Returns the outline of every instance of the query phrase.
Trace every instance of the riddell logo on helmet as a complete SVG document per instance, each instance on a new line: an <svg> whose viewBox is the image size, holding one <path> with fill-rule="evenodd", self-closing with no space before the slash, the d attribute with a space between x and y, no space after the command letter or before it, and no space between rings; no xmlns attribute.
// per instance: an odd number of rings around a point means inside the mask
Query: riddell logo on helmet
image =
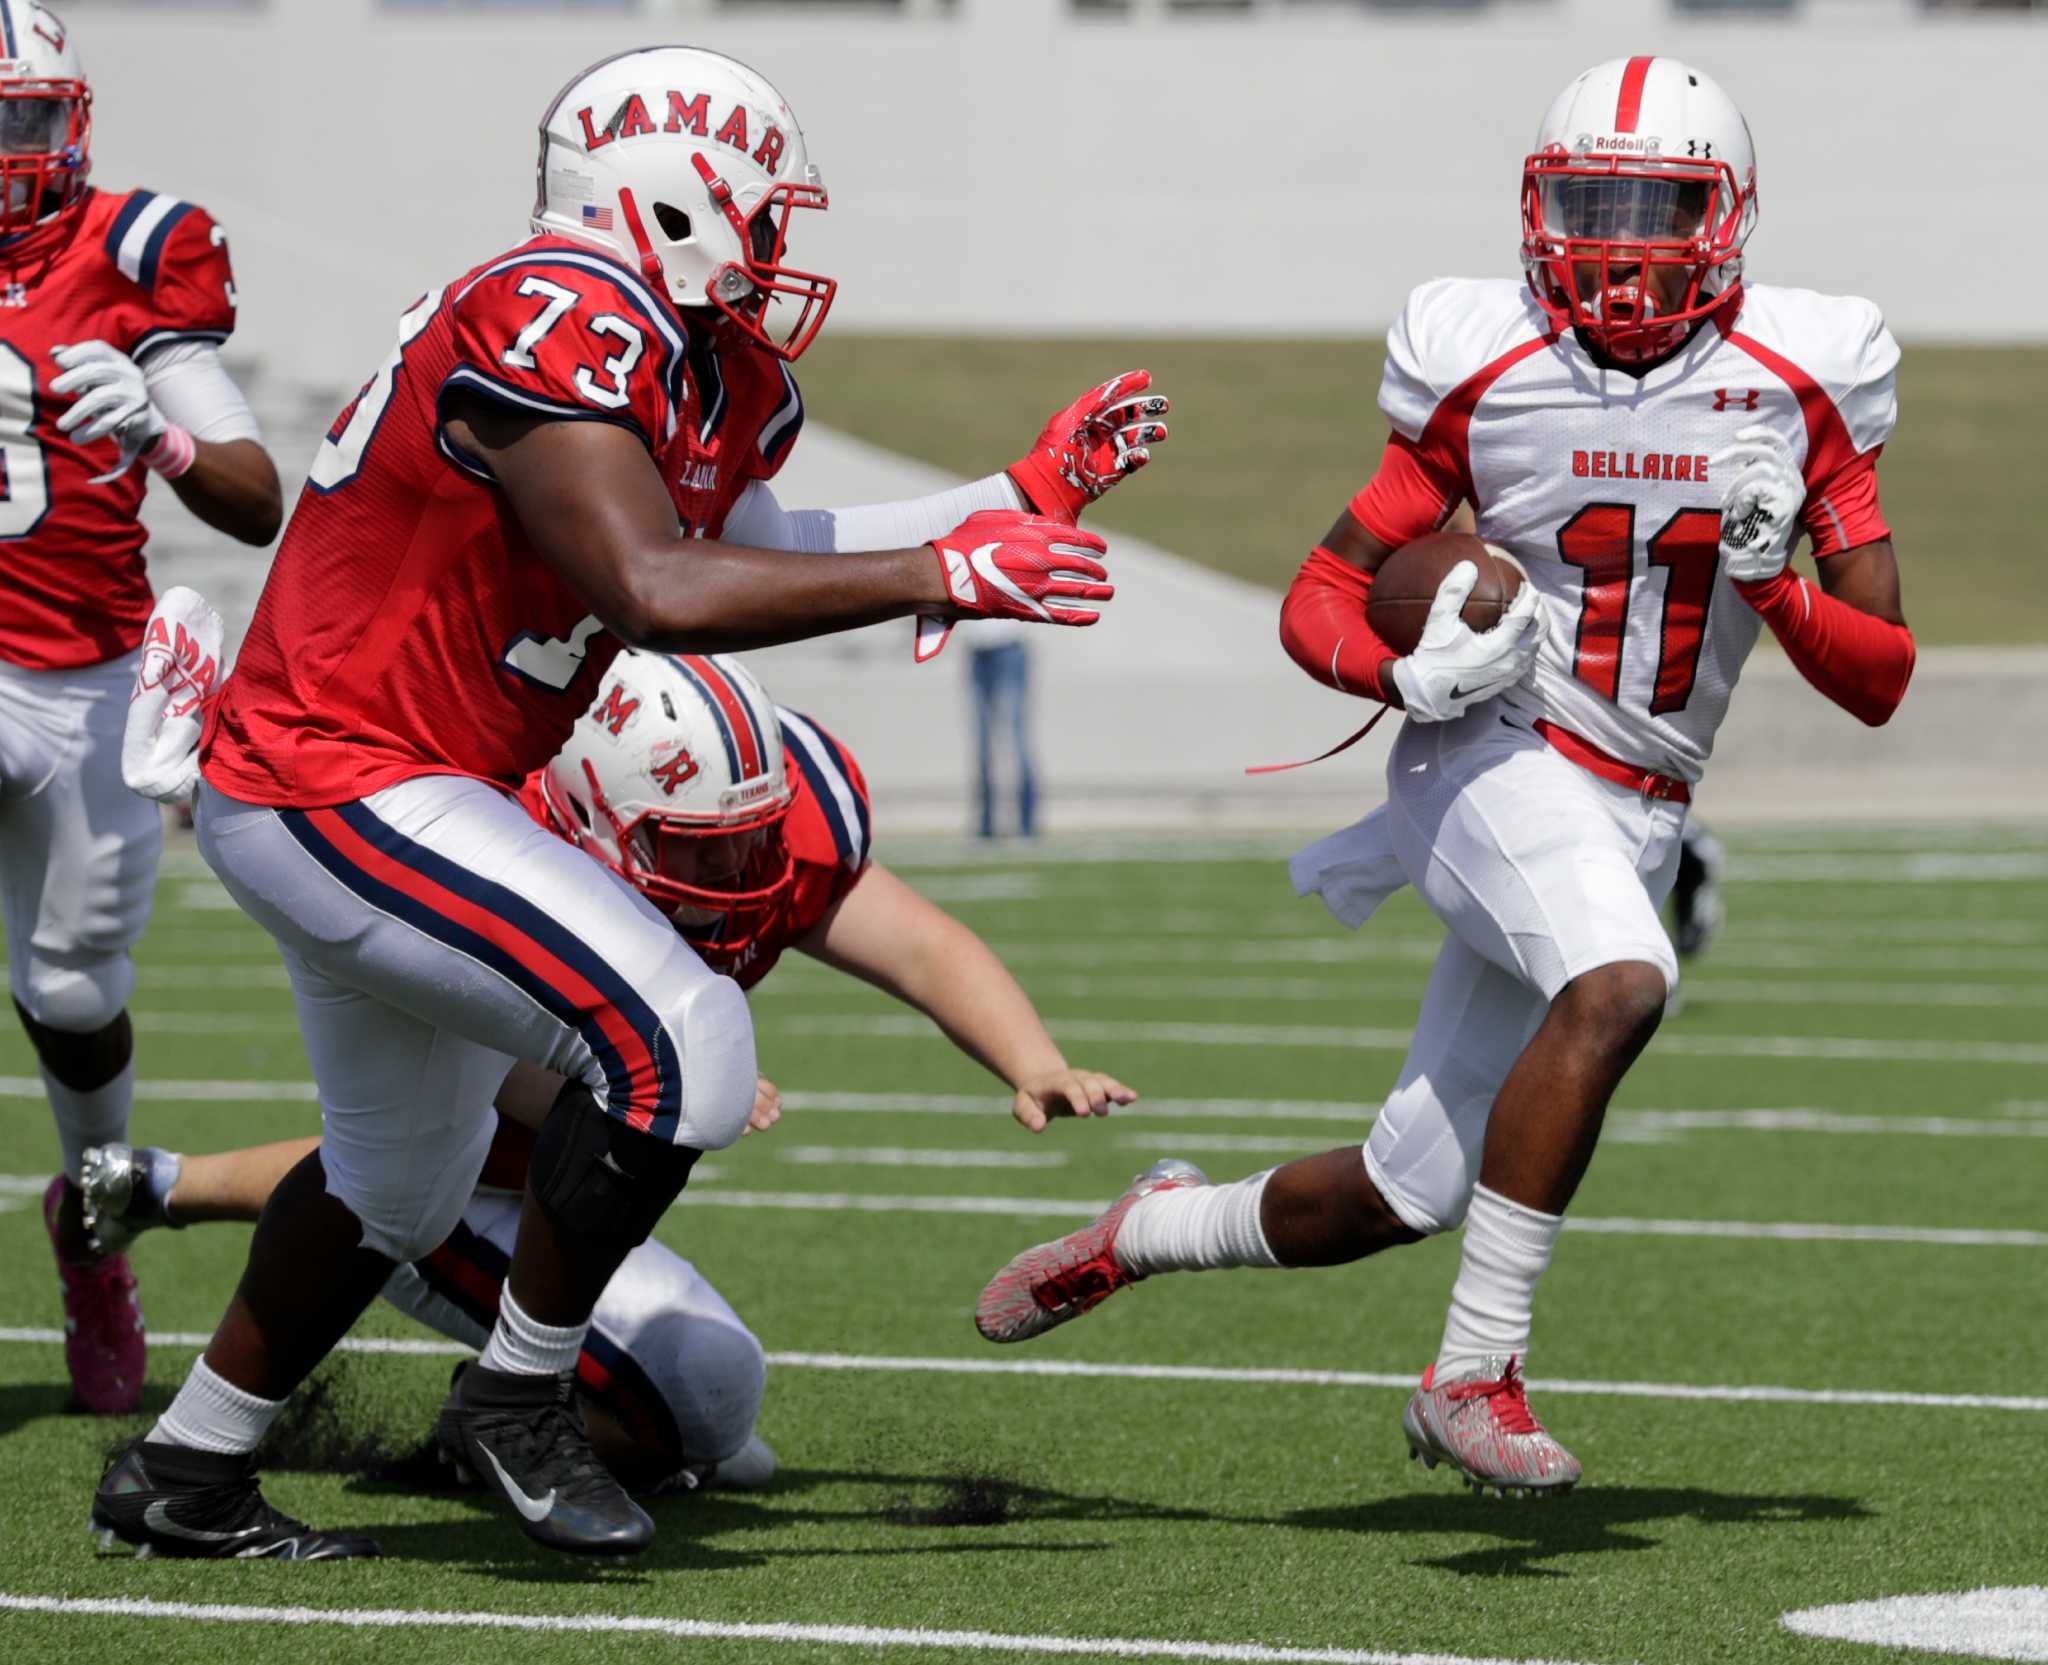
<svg viewBox="0 0 2048 1665"><path fill-rule="evenodd" d="M1572 151L1579 153L1621 153L1645 155L1660 155L1662 148L1662 140L1660 135L1606 134L1579 133L1573 140Z"/></svg>
<svg viewBox="0 0 2048 1665"><path fill-rule="evenodd" d="M657 124L641 94L631 93L601 127L595 120L595 107L585 107L577 112L588 153L618 141L688 132L751 155L753 161L772 175L779 166L788 142L782 129L764 120L758 144L750 137L748 108L734 104L714 133L711 129L709 94L699 93L687 99L680 91L670 90L655 98L658 106L665 95L666 118Z"/></svg>

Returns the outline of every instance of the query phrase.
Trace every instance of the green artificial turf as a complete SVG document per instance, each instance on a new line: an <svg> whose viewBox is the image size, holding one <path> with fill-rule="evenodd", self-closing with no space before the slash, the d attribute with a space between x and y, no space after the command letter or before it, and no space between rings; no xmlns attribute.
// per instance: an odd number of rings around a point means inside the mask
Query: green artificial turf
<svg viewBox="0 0 2048 1665"><path fill-rule="evenodd" d="M23 1037L1 1036L4 1289L0 1346L0 1596L946 1630L1568 1661L1846 1665L1873 1654L1780 1631L1788 1608L2039 1579L2040 1411L1628 1397L1538 1387L1535 1405L1588 1469L1579 1493L1546 1503L1478 1499L1406 1460L1399 1387L772 1366L762 1428L784 1465L770 1490L657 1500L658 1545L634 1564L595 1569L546 1556L469 1498L415 1491L376 1465L420 1448L451 1360L351 1353L327 1368L271 1496L316 1523L375 1531L386 1560L327 1565L142 1562L98 1551L83 1522L108 1447L146 1424L69 1415L58 1347L29 1337L61 1322L35 1198L55 1150ZM1147 1096L1109 1121L1024 1136L979 1070L872 990L798 960L756 996L762 1063L794 1101L780 1128L710 1158L660 1235L699 1264L776 1354L1414 1373L1433 1355L1458 1246L1445 1238L1338 1271L1160 1278L1032 1346L998 1352L971 1331L974 1292L1010 1252L1076 1222L1155 1155L1182 1150L1220 1179L1361 1137L1394 1073L1438 933L1409 897L1354 937L1288 896L1277 845L1096 862L1077 845L1006 855L886 842L882 853L1005 951L1077 1061L1116 1071ZM1688 1002L1627 1081L1576 1217L2042 1231L2048 837L1991 828L1757 834L1733 840L1729 929L1691 976ZM1541 1290L1532 1372L1544 1379L2040 1396L2044 1247L1571 1232ZM160 1082L303 1082L307 1073L273 948L178 846L140 955L138 1140L209 1150L311 1130L304 1099L166 1098ZM150 1615L0 1612L9 1661L60 1660L796 1660L876 1657L848 1643L234 1623ZM144 1238L133 1256L155 1333L209 1329L238 1275L247 1229L211 1226ZM1027 1199L1014 1214L715 1205L734 1192ZM1665 1112L1808 1111L1809 1130L1685 1125ZM1050 1168L912 1166L897 1152L1056 1155ZM157 1345L147 1407L164 1405L193 1351ZM380 1307L359 1334L425 1337ZM986 1111L900 1108L918 1095L980 1100Z"/></svg>
<svg viewBox="0 0 2048 1665"><path fill-rule="evenodd" d="M1117 370L1144 365L1173 400L1172 434L1152 469L1091 511L1091 523L1145 537L1184 557L1279 589L1375 468L1387 430L1374 405L1383 355L1378 340L1246 341L882 337L826 333L800 364L808 408L816 420L971 477L1005 466L1030 442L1044 416ZM1899 376L1900 420L1881 465L1881 498L1898 546L1908 616L1925 644L2024 643L2048 640L2048 592L2038 579L2048 560L2048 475L2036 456L2048 423L2048 347L1918 347L1908 343Z"/></svg>

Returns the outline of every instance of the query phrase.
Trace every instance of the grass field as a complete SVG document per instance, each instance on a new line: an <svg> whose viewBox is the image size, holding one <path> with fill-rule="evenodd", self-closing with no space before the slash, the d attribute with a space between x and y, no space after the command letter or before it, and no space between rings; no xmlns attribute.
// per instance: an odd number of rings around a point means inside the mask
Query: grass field
<svg viewBox="0 0 2048 1665"><path fill-rule="evenodd" d="M1374 404L1383 355L1379 341L1107 341L867 337L826 333L801 363L808 408L815 419L971 476L1009 462L1031 439L1042 417L1112 372L1143 363L1174 400L1173 435L1151 475L1114 494L1099 511L1102 527L1143 536L1181 555L1272 587L1280 588L1375 466L1386 432ZM1883 500L1900 552L1908 617L1927 644L2038 642L2048 638L2048 595L2036 578L2048 561L2048 476L2035 455L2048 422L2048 349L1908 346L1899 379L1900 423L1882 464Z"/></svg>
<svg viewBox="0 0 2048 1665"><path fill-rule="evenodd" d="M83 1528L91 1483L122 1426L65 1413L54 1284L34 1204L54 1151L25 1043L1 1038L0 1247L19 1260L0 1313L0 1449L6 1469L0 1597L285 1608L261 1622L211 1622L170 1609L4 1612L0 1640L12 1661L627 1659L758 1661L876 1657L858 1633L757 1627L915 1627L944 1632L918 1659L1065 1651L1089 1657L1244 1643L1364 1660L1410 1655L1672 1665L1936 1660L1785 1633L1785 1610L1903 1593L2042 1582L2038 1480L2048 1420L2043 1390L2048 834L1962 828L1755 834L1735 842L1730 927L1628 1085L1542 1293L1533 1362L1539 1409L1589 1470L1580 1492L1552 1503L1482 1501L1408 1463L1396 1423L1409 1379L1433 1353L1458 1244L1443 1239L1342 1271L1162 1279L1026 1350L988 1349L967 1320L978 1285L1012 1250L1084 1217L1157 1153L1182 1152L1223 1177L1359 1137L1393 1073L1438 933L1410 898L1354 937L1288 896L1276 846L1048 851L1010 859L908 845L884 853L1004 950L1078 1060L1120 1072L1147 1096L1114 1120L1022 1136L978 1070L882 996L802 962L778 973L757 999L763 1061L792 1103L782 1127L715 1158L661 1230L730 1296L774 1355L762 1427L785 1467L769 1491L660 1500L657 1547L635 1564L598 1570L543 1556L480 1505L346 1472L277 1472L272 1497L322 1524L375 1530L389 1559L327 1566L142 1562L99 1552ZM139 966L140 1139L204 1150L312 1129L302 1056L274 951L183 848L173 849ZM328 1368L329 1445L418 1446L446 1381L448 1357L353 1353ZM240 1264L246 1233L220 1226L145 1239L135 1258L159 1336L210 1328ZM498 1636L471 1620L369 1629L362 1614L510 1615L544 1633ZM147 1400L159 1409L183 1374L191 1347L158 1345ZM379 1308L362 1335L424 1337Z"/></svg>

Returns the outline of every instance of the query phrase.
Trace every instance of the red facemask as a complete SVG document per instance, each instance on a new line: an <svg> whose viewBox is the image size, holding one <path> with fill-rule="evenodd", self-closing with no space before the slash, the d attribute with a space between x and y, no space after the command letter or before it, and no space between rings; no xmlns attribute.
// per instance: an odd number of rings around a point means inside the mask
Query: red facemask
<svg viewBox="0 0 2048 1665"><path fill-rule="evenodd" d="M1556 149L1525 158L1522 192L1523 258L1536 301L1559 326L1577 328L1606 356L1622 364L1654 361L1681 345L1698 322L1729 301L1737 286L1708 290L1714 270L1738 258L1754 190L1745 193L1726 162L1572 156Z"/></svg>
<svg viewBox="0 0 2048 1665"><path fill-rule="evenodd" d="M0 235L22 233L53 212L68 210L83 198L89 166L91 94L83 79L20 79L0 84Z"/></svg>
<svg viewBox="0 0 2048 1665"><path fill-rule="evenodd" d="M626 823L612 811L587 761L583 768L594 811L610 826L622 858L615 861L590 841L576 814L557 802L547 776L542 777L542 798L554 829L628 882L654 906L671 917L684 910L713 916L705 921L676 922L680 933L712 961L741 956L775 920L794 879L794 864L782 832L790 801L766 807L743 820L719 824L693 822L649 811ZM700 864L711 840L755 839L753 846L728 875L713 883L688 882L663 872L677 844L685 845Z"/></svg>

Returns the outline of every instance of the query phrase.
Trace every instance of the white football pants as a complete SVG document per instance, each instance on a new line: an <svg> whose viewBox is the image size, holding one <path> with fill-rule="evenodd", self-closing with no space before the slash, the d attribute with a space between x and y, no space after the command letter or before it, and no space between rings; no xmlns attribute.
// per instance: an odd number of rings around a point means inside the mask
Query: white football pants
<svg viewBox="0 0 2048 1665"><path fill-rule="evenodd" d="M678 1450L688 1465L719 1461L738 1453L754 1429L765 1391L765 1363L762 1346L706 1277L667 1247L651 1239L631 1252L600 1296L577 1368L581 1387L651 1449ZM469 1203L447 1241L425 1258L399 1266L383 1292L390 1304L445 1336L481 1350L494 1323L517 1232L520 1198L482 1191Z"/></svg>
<svg viewBox="0 0 2048 1665"><path fill-rule="evenodd" d="M233 897L280 942L321 1101L327 1186L364 1224L364 1245L400 1262L419 1258L445 1239L472 1193L496 1124L491 1102L513 1059L524 1058L588 1086L606 1112L657 1138L708 1151L737 1140L751 1110L756 1078L750 1014L737 984L710 971L661 915L615 875L543 827L494 786L464 777L428 775L330 809L282 810L246 805L202 784L196 808L200 850Z"/></svg>
<svg viewBox="0 0 2048 1665"><path fill-rule="evenodd" d="M148 922L162 840L159 806L128 791L119 772L123 727L138 654L131 653L96 666L34 672L0 660L0 917L5 919L11 993L38 1024L83 1035L103 1029L124 1010L134 983L130 951ZM86 1146L126 1137L126 1086L115 1093L60 1093L56 1107L67 1172L76 1177L78 1156ZM92 1126L69 1126L66 1115L90 1104L100 1111Z"/></svg>
<svg viewBox="0 0 2048 1665"><path fill-rule="evenodd" d="M1489 704L1445 725L1406 722L1388 761L1389 802L1362 821L1299 852L1290 868L1298 894L1318 893L1336 918L1356 928L1402 884L1413 884L1450 932L1431 976L1409 1053L1365 1147L1367 1171L1394 1211L1415 1231L1439 1232L1461 1224L1477 1181L1487 1121L1500 1085L1564 985L1592 969L1631 960L1655 965L1675 988L1677 961L1658 914L1676 873L1685 806L1647 797L1591 774Z"/></svg>

